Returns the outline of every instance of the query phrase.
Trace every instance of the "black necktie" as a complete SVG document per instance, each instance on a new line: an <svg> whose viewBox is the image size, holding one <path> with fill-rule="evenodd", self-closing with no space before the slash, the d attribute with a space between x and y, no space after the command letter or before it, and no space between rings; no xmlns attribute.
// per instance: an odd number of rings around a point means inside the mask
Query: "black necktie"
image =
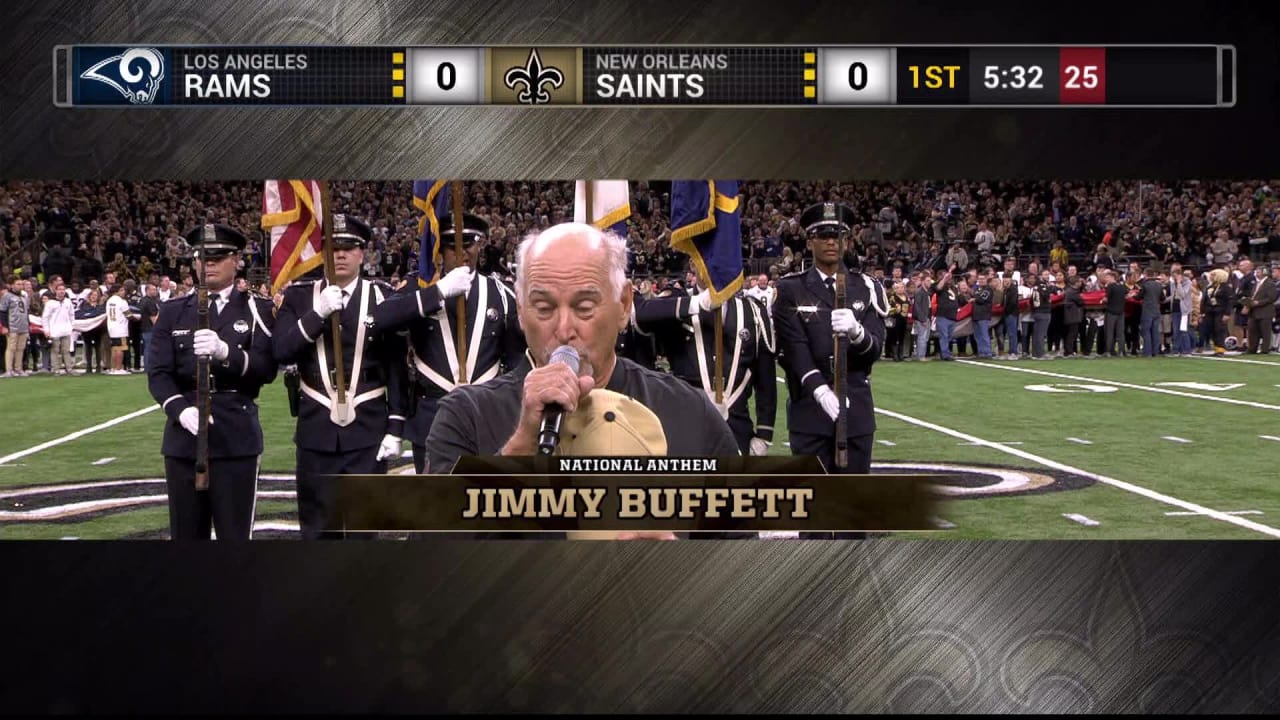
<svg viewBox="0 0 1280 720"><path fill-rule="evenodd" d="M835 280L834 276L825 279L825 284L832 297L834 298L835 289L834 291Z"/></svg>

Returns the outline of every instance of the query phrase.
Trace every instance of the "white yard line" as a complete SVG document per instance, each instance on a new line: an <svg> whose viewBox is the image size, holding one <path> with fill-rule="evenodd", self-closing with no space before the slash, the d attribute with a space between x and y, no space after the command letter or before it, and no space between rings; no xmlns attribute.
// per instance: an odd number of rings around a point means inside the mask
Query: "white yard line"
<svg viewBox="0 0 1280 720"><path fill-rule="evenodd" d="M1230 398L1212 396L1116 381L1057 373L968 360L957 360L961 363L1010 372L1018 372L1078 381L1103 384L1143 391L1244 406L1262 409L1280 411L1280 405L1274 405Z"/></svg>
<svg viewBox="0 0 1280 720"><path fill-rule="evenodd" d="M1069 437L1065 439L1074 443L1085 445L1091 445L1092 442L1084 439L1073 437Z"/></svg>
<svg viewBox="0 0 1280 720"><path fill-rule="evenodd" d="M1191 444L1193 441L1183 438L1175 436L1162 436L1161 440L1162 439L1177 443L1184 444Z"/></svg>
<svg viewBox="0 0 1280 720"><path fill-rule="evenodd" d="M1043 466L1080 475L1119 489L1146 497L1155 501L1200 514L1275 538L1280 539L1280 529L1272 527L1214 510L1130 483L1077 468L1016 448L979 438L969 434L885 409L876 408L875 412L916 426L932 430L958 439L970 441Z"/></svg>
<svg viewBox="0 0 1280 720"><path fill-rule="evenodd" d="M1273 362L1258 360L1242 358L1215 357L1210 355L1192 355L1195 359L1200 359L1234 363L1243 363L1276 367L1280 367L1280 362Z"/></svg>
<svg viewBox="0 0 1280 720"><path fill-rule="evenodd" d="M1101 523L1081 514L1075 513L1064 513L1063 516L1064 517L1085 526L1092 527L1099 526Z"/></svg>
<svg viewBox="0 0 1280 720"><path fill-rule="evenodd" d="M21 451L0 457L0 466L17 459L78 439L87 435L122 423L160 409L159 405L153 404L128 414L120 416L94 426L77 431L64 436Z"/></svg>

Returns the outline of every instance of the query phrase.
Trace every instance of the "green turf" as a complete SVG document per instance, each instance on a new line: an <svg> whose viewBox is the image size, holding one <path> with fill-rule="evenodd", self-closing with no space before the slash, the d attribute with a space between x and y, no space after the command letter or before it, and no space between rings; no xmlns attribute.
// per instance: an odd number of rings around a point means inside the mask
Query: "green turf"
<svg viewBox="0 0 1280 720"><path fill-rule="evenodd" d="M1050 394L1027 391L1025 385L1110 381L1151 388L1157 382L1244 383L1243 387L1221 392L1175 388L1179 392L1280 406L1280 357L1248 358L1271 365L1187 358L1026 361L995 361L993 365L1075 376L1091 380L1057 378L961 363L877 363L872 382L878 407L987 440L1022 443L1013 448L1220 511L1262 511L1242 518L1280 528L1280 494L1275 479L1280 468L1280 442L1261 439L1258 435L1280 436L1280 411L1120 387L1113 393ZM1205 516L1171 517L1164 513L1183 509L1101 483L1083 489L1026 495L947 501L938 514L957 527L944 532L899 537L1042 539L1156 539L1265 538L1262 534ZM0 380L0 400L6 408L18 408L0 432L0 457L154 404L142 377L31 377ZM158 411L0 465L0 489L126 477L161 477L164 469L158 447L166 418ZM968 463L1038 469L1038 463L881 415L877 438L894 442L895 446L875 445L875 461ZM168 520L163 507L152 507L71 523L0 522L0 538L113 538L162 529ZM291 473L293 468L293 420L288 414L282 384L266 386L259 404L266 444L262 472ZM788 454L784 386L780 384L774 454ZM293 510L290 500L259 503L260 514ZM1075 512L1102 523L1089 528L1062 517ZM1178 444L1161 438L1175 435L1193 443ZM1068 436L1092 441L1092 446L1072 443ZM93 466L93 460L116 457L110 464Z"/></svg>

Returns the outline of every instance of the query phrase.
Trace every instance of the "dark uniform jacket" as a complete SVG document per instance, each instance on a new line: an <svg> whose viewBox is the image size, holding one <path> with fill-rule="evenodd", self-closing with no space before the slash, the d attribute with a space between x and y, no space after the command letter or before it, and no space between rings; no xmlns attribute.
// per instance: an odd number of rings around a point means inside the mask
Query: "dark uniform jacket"
<svg viewBox="0 0 1280 720"><path fill-rule="evenodd" d="M631 318L626 329L619 334L615 347L616 354L620 357L624 357L642 366L652 370L656 369L657 349L656 339L652 334L645 331L639 326L636 317L636 309L647 300L638 290L633 290L633 300Z"/></svg>
<svg viewBox="0 0 1280 720"><path fill-rule="evenodd" d="M428 467L451 470L461 456L496 456L514 432L519 420L524 378L533 367L527 357L513 370L488 383L461 387L441 400L427 441ZM703 394L672 375L646 369L624 358L618 358L606 388L637 400L652 411L660 420L667 444L667 455L674 457L726 457L739 455L738 447L727 424Z"/></svg>
<svg viewBox="0 0 1280 720"><path fill-rule="evenodd" d="M346 401L350 409L345 417L336 417L336 365L333 359L332 320L319 315L313 310L322 290L329 284L324 280L294 284L287 289L278 316L273 346L278 363L298 365L300 393L295 439L298 448L334 453L377 446L386 434L403 436L408 404L407 370L404 340L396 333L376 326L371 312L394 292L387 284L360 278L343 308L339 311Z"/></svg>
<svg viewBox="0 0 1280 720"><path fill-rule="evenodd" d="M831 313L834 308L834 295L825 285L816 268L785 276L778 281L773 313L777 338L778 361L785 370L788 392L788 430L827 435L834 431L834 423L813 397L813 392L821 385L832 385L832 360L834 353L834 340L831 328ZM862 273L848 273L846 280L846 303L864 326L865 334L860 342L847 344L847 373L846 398L849 403L847 424L849 437L874 433L875 423L870 378L872 366L880 356L885 341L881 310L887 311L887 300L880 285Z"/></svg>
<svg viewBox="0 0 1280 720"><path fill-rule="evenodd" d="M457 355L457 297L444 299L435 287L419 288L415 276L403 290L373 310L374 323L384 330L409 329L409 345L412 351L409 369L417 405L406 426L406 438L419 445L423 445L434 417L439 399L458 386L459 362ZM497 278L477 274L466 299L467 379L469 384L479 384L495 378L514 367L522 360L527 344L520 328L514 293Z"/></svg>
<svg viewBox="0 0 1280 720"><path fill-rule="evenodd" d="M714 404L715 376L715 347L714 314L723 311L723 396L726 409L731 408L738 414L748 413L749 399L754 393L756 400L755 436L771 442L776 414L777 388L774 333L767 309L761 301L747 296L730 297L722 307L689 317L688 310L693 298L682 294L644 300L635 311L637 325L655 336L658 346L670 362L672 374L703 391Z"/></svg>
<svg viewBox="0 0 1280 720"><path fill-rule="evenodd" d="M278 367L272 353L274 310L272 301L233 290L225 307L215 317L211 292L209 326L228 345L229 353L226 362L211 361L211 422L209 426L209 458L249 457L261 454L264 447L256 402L261 386L274 381ZM193 294L162 303L149 348L148 367L149 391L168 416L162 443L162 455L194 460L196 438L178 423L182 411L195 405L196 363L193 349L194 335L198 325L197 296Z"/></svg>

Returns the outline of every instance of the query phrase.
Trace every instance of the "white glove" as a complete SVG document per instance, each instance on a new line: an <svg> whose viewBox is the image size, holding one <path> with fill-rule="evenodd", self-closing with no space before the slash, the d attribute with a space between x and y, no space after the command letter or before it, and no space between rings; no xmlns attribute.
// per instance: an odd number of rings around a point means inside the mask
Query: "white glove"
<svg viewBox="0 0 1280 720"><path fill-rule="evenodd" d="M402 453L402 440L398 437L387 433L382 440L376 456L376 461L381 462L385 460L397 457Z"/></svg>
<svg viewBox="0 0 1280 720"><path fill-rule="evenodd" d="M762 456L767 455L771 443L770 442L758 437L752 437L749 442L749 452L751 456Z"/></svg>
<svg viewBox="0 0 1280 720"><path fill-rule="evenodd" d="M832 421L836 421L839 411L839 400L830 386L824 385L816 389L813 394L814 399L818 401L825 413L829 416Z"/></svg>
<svg viewBox="0 0 1280 720"><path fill-rule="evenodd" d="M437 282L436 286L443 298L452 298L468 292L474 280L474 273L468 266L460 266L449 272Z"/></svg>
<svg viewBox="0 0 1280 720"><path fill-rule="evenodd" d="M864 328L851 309L844 308L832 310L831 319L831 324L833 332L842 333L846 334L852 341L857 342L861 340L864 334Z"/></svg>
<svg viewBox="0 0 1280 720"><path fill-rule="evenodd" d="M710 311L712 308L712 298L710 290L702 290L691 297L688 308L688 312L691 317L703 311Z"/></svg>
<svg viewBox="0 0 1280 720"><path fill-rule="evenodd" d="M317 314L323 319L327 319L331 314L342 309L343 304L342 291L341 287L335 285L331 285L324 288L321 292L314 309Z"/></svg>
<svg viewBox="0 0 1280 720"><path fill-rule="evenodd" d="M199 412L196 407L190 407L183 410L180 414L178 419L181 426L194 436L198 435ZM208 422L211 426L214 421L211 414Z"/></svg>
<svg viewBox="0 0 1280 720"><path fill-rule="evenodd" d="M211 356L218 361L225 361L229 353L229 346L212 330L197 330L193 336L193 350L196 355Z"/></svg>

